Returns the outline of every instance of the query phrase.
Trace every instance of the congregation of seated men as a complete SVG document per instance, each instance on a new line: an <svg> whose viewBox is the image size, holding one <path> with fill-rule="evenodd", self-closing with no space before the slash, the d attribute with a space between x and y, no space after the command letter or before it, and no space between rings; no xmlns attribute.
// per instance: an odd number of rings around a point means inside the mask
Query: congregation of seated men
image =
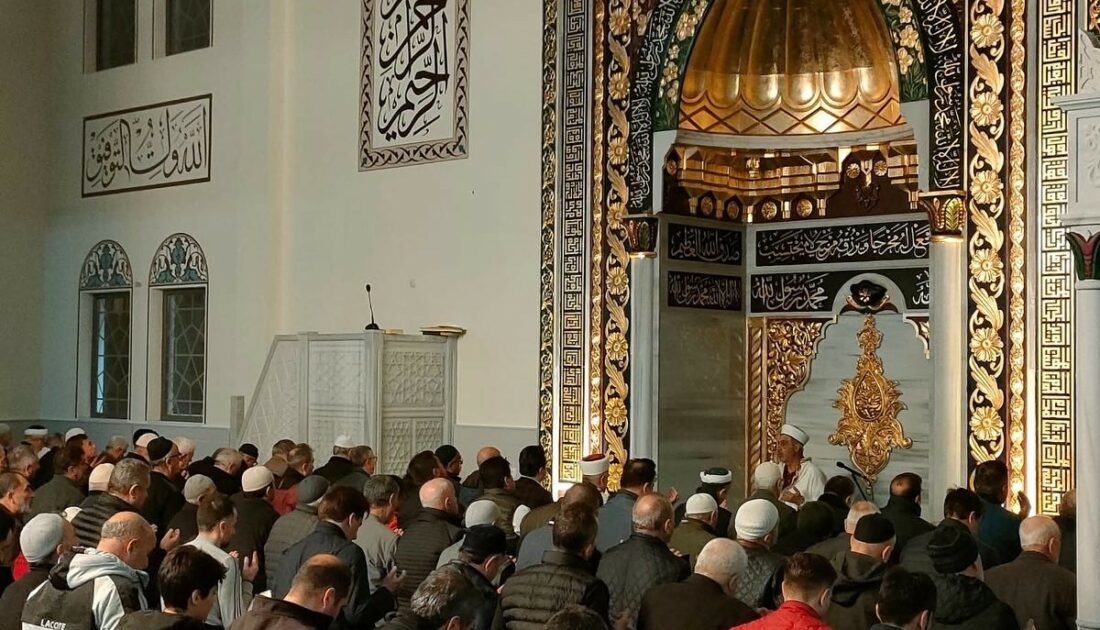
<svg viewBox="0 0 1100 630"><path fill-rule="evenodd" d="M783 425L776 446L776 462L762 462L752 470L747 496L732 488L732 471L718 466L702 470L694 494L658 489L656 463L643 457L623 461L616 491L608 491L610 459L595 453L576 462L583 479L556 496L547 489L547 461L541 445L522 448L515 469L496 447L481 448L472 467L450 444L412 456L402 477L376 472L378 457L372 449L339 435L326 462L308 444L280 439L264 457L254 445L218 449L200 459L193 441L141 429L130 438L114 437L101 451L80 428L59 436L33 425L15 445L6 426L0 429L0 630L344 630L379 627L388 630L816 629L865 630L946 628L996 630L1075 628L1075 495L1067 493L1059 517L1031 516L1026 496L1009 497L1008 469L998 460L978 465L971 488L953 488L942 499L944 519L936 525L922 517L922 477L910 472L894 476L885 506L858 497L853 477L827 477L803 452L809 436L796 426Z"/></svg>

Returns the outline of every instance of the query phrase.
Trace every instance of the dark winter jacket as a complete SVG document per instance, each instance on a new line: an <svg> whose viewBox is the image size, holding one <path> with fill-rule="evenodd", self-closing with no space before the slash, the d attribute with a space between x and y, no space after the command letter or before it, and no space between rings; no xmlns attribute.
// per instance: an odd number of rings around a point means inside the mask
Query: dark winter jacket
<svg viewBox="0 0 1100 630"><path fill-rule="evenodd" d="M933 616L934 622L933 627L946 630L1019 630L1020 627L1011 608L1006 604L998 599L991 589L979 579L959 574L944 575L940 574L933 577L937 591L936 609Z"/></svg>
<svg viewBox="0 0 1100 630"><path fill-rule="evenodd" d="M149 523L157 527L157 539L160 540L168 530L168 524L186 502L182 494L171 481L163 474L154 470L151 474L151 481L148 496L141 510L141 514Z"/></svg>
<svg viewBox="0 0 1100 630"><path fill-rule="evenodd" d="M918 536L932 531L935 526L921 518L921 508L918 503L901 497L891 496L886 506L882 508L881 513L894 525L896 541L891 557L891 562L898 563L902 552L909 541Z"/></svg>
<svg viewBox="0 0 1100 630"><path fill-rule="evenodd" d="M1055 516L1054 519L1058 525L1062 535L1062 546L1059 561L1059 565L1075 573L1076 573L1076 516Z"/></svg>
<svg viewBox="0 0 1100 630"><path fill-rule="evenodd" d="M352 471L334 483L333 486L342 487L349 487L354 489L359 492L363 492L366 483L370 476L361 468Z"/></svg>
<svg viewBox="0 0 1100 630"><path fill-rule="evenodd" d="M632 621L636 619L643 597L648 590L656 586L685 579L690 573L687 559L674 554L666 543L655 537L635 533L622 543L604 553L596 575L607 585L610 595L610 613L612 620L624 615Z"/></svg>
<svg viewBox="0 0 1100 630"><path fill-rule="evenodd" d="M419 496L420 486L408 483L404 489L401 505L398 511L398 524L401 529L407 529L411 523L415 520L423 508Z"/></svg>
<svg viewBox="0 0 1100 630"><path fill-rule="evenodd" d="M946 518L933 530L912 539L908 542L900 557L900 565L910 571L921 572L933 577L937 573L928 554L928 544L935 533L936 529L948 527L957 529L962 532L971 533L966 524L951 518ZM991 546L980 540L976 540L983 568L996 566L1000 563L997 553Z"/></svg>
<svg viewBox="0 0 1100 630"><path fill-rule="evenodd" d="M398 594L398 599L401 610L407 608L411 597L415 590L436 567L442 551L456 542L463 535L456 516L433 508L423 508L405 529L404 534L398 539L395 554L395 562L400 569L406 572L404 582Z"/></svg>
<svg viewBox="0 0 1100 630"><path fill-rule="evenodd" d="M544 555L542 563L518 572L504 584L494 624L494 629L519 630L542 630L547 620L555 613L568 606L579 605L589 608L608 621L609 599L608 587L590 571L588 562L582 557L557 550L550 550Z"/></svg>
<svg viewBox="0 0 1100 630"><path fill-rule="evenodd" d="M833 518L832 535L835 536L845 531L844 524L850 508L845 499L836 494L830 492L826 492L816 499L825 504L831 509Z"/></svg>
<svg viewBox="0 0 1100 630"><path fill-rule="evenodd" d="M704 546L716 537L714 532L709 525L698 520L686 519L675 528L668 546L689 558L691 568L694 569L695 563Z"/></svg>
<svg viewBox="0 0 1100 630"><path fill-rule="evenodd" d="M213 481L218 492L226 496L232 496L237 493L241 492L241 476L231 475L215 465L213 457L209 456L194 462L187 468L190 476L201 474L207 476Z"/></svg>
<svg viewBox="0 0 1100 630"><path fill-rule="evenodd" d="M148 578L145 573L131 568L114 555L89 549L83 553L66 555L50 572L49 578L30 594L22 612L23 630L115 630L124 614L148 608L143 591Z"/></svg>
<svg viewBox="0 0 1100 630"><path fill-rule="evenodd" d="M319 521L317 514L317 508L302 504L298 504L293 511L278 518L270 531L268 538L263 550L266 564L266 571L267 583L271 588L275 583L274 578L280 565L282 556L290 547L307 537L314 529Z"/></svg>
<svg viewBox="0 0 1100 630"><path fill-rule="evenodd" d="M1077 603L1075 574L1056 564L1044 555L1025 550L1015 561L997 567L985 573L985 582L999 599L1012 608L1021 627L1025 626L1029 620L1034 620L1036 630L1072 630L1076 628Z"/></svg>
<svg viewBox="0 0 1100 630"><path fill-rule="evenodd" d="M39 468L31 480L31 486L36 490L42 487L55 477L55 469L54 462L57 449L51 448L39 457Z"/></svg>
<svg viewBox="0 0 1100 630"><path fill-rule="evenodd" d="M0 597L0 625L0 630L21 630L21 617L28 595L47 580L53 564L36 564L31 566L28 572L5 589Z"/></svg>
<svg viewBox="0 0 1100 630"><path fill-rule="evenodd" d="M788 535L794 532L797 527L797 511L785 503L779 501L775 493L767 490L756 490L743 501L730 509L734 517L730 522L728 534L730 538L736 539L736 533L734 529L734 523L738 508L747 501L755 499L763 499L768 501L776 507L779 514L778 535L776 540L781 540Z"/></svg>
<svg viewBox="0 0 1100 630"><path fill-rule="evenodd" d="M236 507L238 518L235 532L227 547L227 551L236 551L241 559L250 558L254 552L259 552L260 569L253 584L254 592L259 593L268 590L264 549L271 531L279 516L272 505L262 497L249 497L242 494L236 494L231 499Z"/></svg>
<svg viewBox="0 0 1100 630"><path fill-rule="evenodd" d="M231 630L328 630L333 623L332 618L290 602L259 596L253 600L251 608L231 626Z"/></svg>
<svg viewBox="0 0 1100 630"><path fill-rule="evenodd" d="M735 597L754 609L761 608L775 609L781 594L781 584L786 561L784 557L771 551L760 544L739 540L738 543L746 553L748 561L746 569L737 582Z"/></svg>
<svg viewBox="0 0 1100 630"><path fill-rule="evenodd" d="M341 613L332 624L333 630L372 627L397 606L393 594L385 588L379 588L372 594L370 590L366 559L362 549L347 537L337 525L329 522L319 522L312 533L288 549L280 561L272 591L274 597L283 598L289 590L294 577L300 567L310 558L319 554L332 554L348 566L352 574L352 586L347 603Z"/></svg>
<svg viewBox="0 0 1100 630"><path fill-rule="evenodd" d="M620 490L612 495L598 513L598 532L596 542L596 547L601 553L605 553L611 548L628 539L632 532L632 511L638 496L632 492L625 490Z"/></svg>
<svg viewBox="0 0 1100 630"><path fill-rule="evenodd" d="M35 491L31 505L30 516L46 513L54 513L59 512L70 506L79 506L86 497L81 486L63 475L55 475L55 477Z"/></svg>
<svg viewBox="0 0 1100 630"><path fill-rule="evenodd" d="M178 529L180 533L180 542L189 542L198 536L197 517L197 505L185 502L181 508L167 525L168 529Z"/></svg>
<svg viewBox="0 0 1100 630"><path fill-rule="evenodd" d="M989 497L981 496L983 511L976 538L992 547L996 551L998 564L1002 564L1014 561L1021 551L1019 535L1019 527L1022 521L1020 516L1009 511ZM985 571L994 568L983 564Z"/></svg>
<svg viewBox="0 0 1100 630"><path fill-rule="evenodd" d="M838 578L833 587L831 604L825 615L825 620L829 625L846 630L867 630L878 621L875 609L878 591L888 567L882 561L863 554L849 551L842 556L837 556L833 565L837 570Z"/></svg>
<svg viewBox="0 0 1100 630"><path fill-rule="evenodd" d="M824 557L831 562L837 556L848 552L850 548L851 535L846 533L842 533L838 535L816 544L807 549L807 553L813 553Z"/></svg>
<svg viewBox="0 0 1100 630"><path fill-rule="evenodd" d="M794 601L789 601L783 603L778 609L755 621L737 627L738 630L833 630L812 608L800 602ZM844 628L837 628L834 630L847 630Z"/></svg>
<svg viewBox="0 0 1100 630"><path fill-rule="evenodd" d="M733 532L733 514L725 508L719 506L717 513L717 521L713 530L716 537L720 537L735 538L735 532ZM677 523L683 522L686 514L686 501L679 503L675 509L674 515Z"/></svg>
<svg viewBox="0 0 1100 630"><path fill-rule="evenodd" d="M719 584L706 576L694 574L682 582L660 585L648 591L642 601L637 626L638 630L661 630L675 628L682 630L724 630L757 619L758 615L744 603L725 594Z"/></svg>
<svg viewBox="0 0 1100 630"><path fill-rule="evenodd" d="M313 474L326 478L331 484L335 484L355 470L354 464L346 457L333 455L326 464L315 470Z"/></svg>
<svg viewBox="0 0 1100 630"><path fill-rule="evenodd" d="M482 598L482 604L469 630L491 630L495 612L498 608L499 598L496 588L485 576L472 566L467 563L459 561L455 561L445 565L455 568L465 576L480 594Z"/></svg>
<svg viewBox="0 0 1100 630"><path fill-rule="evenodd" d="M103 524L116 514L123 512L133 512L137 511L131 504L109 493L105 492L92 496L83 504L83 508L72 521L79 543L86 548L95 548L100 541Z"/></svg>
<svg viewBox="0 0 1100 630"><path fill-rule="evenodd" d="M180 614L170 614L157 610L131 612L123 617L118 625L116 630L216 630L217 626L208 625L204 621Z"/></svg>
<svg viewBox="0 0 1100 630"><path fill-rule="evenodd" d="M516 480L514 494L519 500L521 504L533 509L552 503L553 503L553 495L534 479L522 476Z"/></svg>

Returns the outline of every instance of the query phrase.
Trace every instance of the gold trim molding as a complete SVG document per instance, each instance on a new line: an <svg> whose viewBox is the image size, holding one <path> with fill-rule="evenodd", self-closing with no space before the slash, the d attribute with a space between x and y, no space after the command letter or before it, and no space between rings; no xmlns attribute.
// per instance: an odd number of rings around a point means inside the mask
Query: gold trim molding
<svg viewBox="0 0 1100 630"><path fill-rule="evenodd" d="M861 350L854 377L843 381L833 406L842 412L836 431L827 438L830 444L847 446L852 463L873 482L889 462L895 448L912 448L912 439L906 437L898 416L907 406L902 402L898 382L885 378L883 362L877 354L884 335L876 328L874 315L867 315L857 337Z"/></svg>

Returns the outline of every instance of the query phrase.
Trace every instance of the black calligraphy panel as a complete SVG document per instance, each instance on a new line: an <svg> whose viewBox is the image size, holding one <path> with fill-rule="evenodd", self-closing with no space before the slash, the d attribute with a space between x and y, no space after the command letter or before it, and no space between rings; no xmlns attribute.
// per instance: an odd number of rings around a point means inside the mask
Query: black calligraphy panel
<svg viewBox="0 0 1100 630"><path fill-rule="evenodd" d="M756 233L756 265L763 266L856 262L891 260L928 259L931 234L930 225L927 220L914 221L806 228L783 230L761 230Z"/></svg>
<svg viewBox="0 0 1100 630"><path fill-rule="evenodd" d="M741 232L673 223L668 223L668 256L671 260L731 265L741 265L743 261L743 237Z"/></svg>
<svg viewBox="0 0 1100 630"><path fill-rule="evenodd" d="M668 291L667 296L668 306L673 307L734 311L742 311L742 279L738 277L670 271L668 275Z"/></svg>
<svg viewBox="0 0 1100 630"><path fill-rule="evenodd" d="M750 306L753 313L827 313L832 311L835 297L842 291L847 293L847 287L852 279L866 272L866 270L846 270L848 271L763 274L753 275L750 281ZM882 270L873 272L893 281L903 293L903 296L890 296L896 303L903 299L905 307L912 310L927 310L930 304L930 281L928 268Z"/></svg>

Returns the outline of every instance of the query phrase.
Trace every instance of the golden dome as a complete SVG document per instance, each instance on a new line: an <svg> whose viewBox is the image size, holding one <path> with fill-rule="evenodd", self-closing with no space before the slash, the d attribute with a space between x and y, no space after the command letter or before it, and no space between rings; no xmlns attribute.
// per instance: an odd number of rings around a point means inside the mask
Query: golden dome
<svg viewBox="0 0 1100 630"><path fill-rule="evenodd" d="M897 71L890 35L876 0L716 0L699 32L684 76L679 129L687 131L742 135L816 134L879 129L902 124Z"/></svg>

